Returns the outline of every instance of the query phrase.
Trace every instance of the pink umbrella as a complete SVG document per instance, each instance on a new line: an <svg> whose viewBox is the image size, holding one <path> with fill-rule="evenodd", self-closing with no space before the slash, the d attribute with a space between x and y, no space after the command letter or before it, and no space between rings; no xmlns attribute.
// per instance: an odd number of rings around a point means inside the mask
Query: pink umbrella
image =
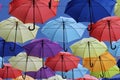
<svg viewBox="0 0 120 80"><path fill-rule="evenodd" d="M99 80L97 78L89 75L86 75L82 78L75 79L78 80Z"/></svg>

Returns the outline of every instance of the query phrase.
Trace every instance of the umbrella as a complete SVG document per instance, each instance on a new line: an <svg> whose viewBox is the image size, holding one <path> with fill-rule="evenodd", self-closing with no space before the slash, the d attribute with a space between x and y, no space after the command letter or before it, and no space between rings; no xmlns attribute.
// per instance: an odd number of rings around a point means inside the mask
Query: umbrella
<svg viewBox="0 0 120 80"><path fill-rule="evenodd" d="M112 41L118 41L116 40L120 39L120 34L119 36L120 32L120 29L119 31L120 27L119 24L120 26L120 17L114 16L111 17L107 17L102 19L98 21L94 24L92 24L92 30L90 32L90 36L97 38L99 41L110 41L111 49L115 49L116 47L115 45L113 48L112 44Z"/></svg>
<svg viewBox="0 0 120 80"><path fill-rule="evenodd" d="M97 78L89 75L86 75L82 78L75 79L78 80L99 80Z"/></svg>
<svg viewBox="0 0 120 80"><path fill-rule="evenodd" d="M84 68L81 64L78 64L78 67L71 70L65 73L67 77L68 78L72 78L73 80L84 76L84 75L88 73L88 69ZM60 74L58 71L57 74Z"/></svg>
<svg viewBox="0 0 120 80"><path fill-rule="evenodd" d="M16 78L11 80L34 80L33 78L27 75L26 74L26 78L25 79L21 76L20 76Z"/></svg>
<svg viewBox="0 0 120 80"><path fill-rule="evenodd" d="M81 40L71 45L70 48L71 48L73 53L75 54L73 55L79 56L83 58L89 58L90 60L90 65L92 68L91 57L97 57L101 55L106 51L107 51L107 46L102 42L100 42L96 39L91 37L89 38L84 38Z"/></svg>
<svg viewBox="0 0 120 80"><path fill-rule="evenodd" d="M49 67L41 67L43 68L39 68L41 69L36 72L34 72L30 71L32 72L27 72L26 74L34 78L35 79L46 79L50 77L55 76L54 70L53 72Z"/></svg>
<svg viewBox="0 0 120 80"><path fill-rule="evenodd" d="M80 60L80 59L74 56L68 52L59 52L56 56L47 58L45 64L45 65L49 67L54 71L62 71L62 77L64 78L66 77L63 77L63 71L66 72L74 68L77 68L78 64Z"/></svg>
<svg viewBox="0 0 120 80"><path fill-rule="evenodd" d="M111 79L110 77L110 80L119 80L120 78L120 74L116 74L118 75L114 75Z"/></svg>
<svg viewBox="0 0 120 80"><path fill-rule="evenodd" d="M89 58L84 58L83 61L83 66L89 69L91 70L89 71L96 72L101 72L99 71L104 72L108 70L109 70L109 68L113 67L116 63L116 61L114 57L108 52L103 53L101 56L98 57L95 57L91 58L91 62L93 63L93 67L92 68L89 64L90 62ZM101 75L104 76L104 75L105 74ZM98 68L98 66L99 66L99 67Z"/></svg>
<svg viewBox="0 0 120 80"><path fill-rule="evenodd" d="M29 26L29 30L33 30L35 29L34 24L35 26L35 22L38 23L43 23L47 21L49 19L55 16L57 11L57 7L59 2L58 1L50 0L18 0L20 1L16 0L12 0L14 1L11 1L9 11L10 14L16 17L25 23L29 23L33 22L34 26L33 24L33 28L30 28Z"/></svg>
<svg viewBox="0 0 120 80"><path fill-rule="evenodd" d="M115 8L114 12L116 16L120 16L119 12L120 14L120 0L117 0L117 3L115 4Z"/></svg>
<svg viewBox="0 0 120 80"><path fill-rule="evenodd" d="M2 57L1 60L1 64L2 62L1 67L3 67L4 59L5 56L14 56L18 54L20 52L24 50L22 47L16 44L16 46L14 50L10 50L11 47L15 47L14 46L15 43L11 42L5 42L5 40L1 38L0 39L0 56Z"/></svg>
<svg viewBox="0 0 120 80"><path fill-rule="evenodd" d="M25 50L26 51L28 56L32 56L41 57L43 58L42 61L43 59L43 67L44 67L44 57L50 57L54 56L63 49L56 43L44 38L41 39L36 39L31 42L31 43L24 46Z"/></svg>
<svg viewBox="0 0 120 80"><path fill-rule="evenodd" d="M25 51L26 51L28 56L32 56L41 57L50 57L54 56L63 49L59 46L60 45L55 42L49 41L51 40L44 38L40 38L42 39L35 39L30 43L24 46Z"/></svg>
<svg viewBox="0 0 120 80"><path fill-rule="evenodd" d="M74 40L79 39L81 38L86 28L86 26L80 23L76 23L76 21L74 19L70 18L62 17L60 17L54 20L49 21L42 29L43 30L41 30L43 34L44 34L50 39L53 41L63 42L63 48L66 52L66 44L64 43L68 43Z"/></svg>
<svg viewBox="0 0 120 80"><path fill-rule="evenodd" d="M112 50L110 46L108 49L108 51L115 57L119 57L120 55L120 40L117 41L115 42L116 41L112 42L113 47L114 46L116 46L116 47L113 51L113 48Z"/></svg>
<svg viewBox="0 0 120 80"><path fill-rule="evenodd" d="M9 64L4 64L4 67L2 68L0 68L0 77L4 79L9 78L15 78L21 75L22 75L22 71L19 70L14 68Z"/></svg>
<svg viewBox="0 0 120 80"><path fill-rule="evenodd" d="M30 71L38 71L42 66L42 59L36 57L30 56L26 56L28 55L24 52L19 53L17 56L15 56L10 58L9 61L11 65L15 68L19 69L25 72Z"/></svg>
<svg viewBox="0 0 120 80"><path fill-rule="evenodd" d="M80 21L85 22L91 22L89 23L95 22L100 19L104 17L113 15L114 10L114 6L116 2L116 0L83 0L85 1L81 0L71 0L67 5L65 12L67 14L74 18L78 23Z"/></svg>
<svg viewBox="0 0 120 80"><path fill-rule="evenodd" d="M119 74L119 69L116 65L112 67L111 68L104 72L93 72L89 73L93 76L94 76L98 78L102 78L100 77L104 78L102 77L107 78L111 78L113 76L117 74ZM104 74L104 76L102 76L100 75ZM110 80L111 80L112 79L110 79Z"/></svg>

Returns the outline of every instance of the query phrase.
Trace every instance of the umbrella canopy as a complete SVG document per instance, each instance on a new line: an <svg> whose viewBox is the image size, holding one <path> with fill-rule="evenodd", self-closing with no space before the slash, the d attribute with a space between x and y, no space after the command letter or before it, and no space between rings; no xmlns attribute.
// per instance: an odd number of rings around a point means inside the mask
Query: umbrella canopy
<svg viewBox="0 0 120 80"><path fill-rule="evenodd" d="M75 79L78 80L99 80L97 78L89 75L86 75L82 78Z"/></svg>
<svg viewBox="0 0 120 80"><path fill-rule="evenodd" d="M73 55L79 56L83 58L96 57L100 56L101 55L106 51L107 51L107 46L102 42L100 42L96 39L91 37L89 38L84 38L81 40L77 42L72 44L70 47L71 48L73 53L75 54Z"/></svg>
<svg viewBox="0 0 120 80"><path fill-rule="evenodd" d="M15 56L10 58L9 61L11 65L15 68L19 69L25 72L30 71L38 71L42 66L42 59L36 57L30 56L26 56L28 55L24 52L19 53L17 56Z"/></svg>
<svg viewBox="0 0 120 80"><path fill-rule="evenodd" d="M119 36L120 32L120 25L119 27L120 23L120 17L114 16L110 17L107 17L102 19L98 21L94 24L92 24L92 28L90 32L90 36L97 38L99 41L110 41L111 49L115 49L117 47L114 46L113 48L112 43L112 41L118 41L116 40L120 39L120 34Z"/></svg>
<svg viewBox="0 0 120 80"><path fill-rule="evenodd" d="M62 71L66 72L74 68L77 68L78 64L80 60L80 59L72 55L71 53L67 52L59 52L56 56L47 58L45 63L46 65L47 66L51 68L52 70L57 71ZM62 69L62 67L63 67L63 68Z"/></svg>
<svg viewBox="0 0 120 80"><path fill-rule="evenodd" d="M110 77L110 80L119 80L120 78L120 74L116 74L118 75L114 75L111 79Z"/></svg>
<svg viewBox="0 0 120 80"><path fill-rule="evenodd" d="M34 40L30 43L24 46L25 50L26 51L28 56L33 56L45 58L43 57L50 57L54 56L59 52L62 50L62 49L59 44L56 43L51 41L50 40L45 38L40 38L42 39L36 39Z"/></svg>
<svg viewBox="0 0 120 80"><path fill-rule="evenodd" d="M49 19L55 16L57 11L57 8L59 1L51 0L18 0L20 1L16 0L12 0L14 1L11 1L9 11L10 14L16 17L25 23L32 23L32 21L35 25L35 21L37 23L43 23L47 21ZM31 29L33 30L36 28Z"/></svg>
<svg viewBox="0 0 120 80"><path fill-rule="evenodd" d="M83 66L84 66L89 69L91 70L89 71L98 72L103 71L101 72L109 70L109 68L113 67L116 63L116 61L114 57L108 52L106 52L104 53L100 56L99 57L95 57L91 58L91 61L93 64L92 68L89 64L90 63L90 59L88 58L84 58L83 61ZM98 66L99 66L99 67L98 68Z"/></svg>
<svg viewBox="0 0 120 80"><path fill-rule="evenodd" d="M12 42L16 42L23 43L27 41L35 38L38 30L39 28L37 25L36 28L34 31L30 31L28 28L31 24L26 25L21 22L21 21L14 17L11 17L6 20L0 22L0 36L4 39L9 42L9 41Z"/></svg>
<svg viewBox="0 0 120 80"><path fill-rule="evenodd" d="M21 75L22 75L22 71L19 70L14 68L9 64L4 64L4 67L2 68L0 68L0 77L4 79L9 78L15 78Z"/></svg>
<svg viewBox="0 0 120 80"><path fill-rule="evenodd" d="M47 66L51 68L52 70L57 71L62 71L62 77L64 78L66 77L63 77L63 72L66 72L74 68L77 68L78 64L80 60L80 59L74 56L68 52L59 52L56 56L47 58L45 64Z"/></svg>
<svg viewBox="0 0 120 80"><path fill-rule="evenodd" d="M50 77L55 76L54 70L53 72L49 67L41 67L43 68L39 68L41 69L36 72L27 72L26 74L34 78L35 79L46 79Z"/></svg>
<svg viewBox="0 0 120 80"><path fill-rule="evenodd" d="M20 52L24 50L22 47L16 44L16 46L14 50L12 52L10 49L12 46L13 48L15 43L11 42L5 42L5 40L1 38L0 39L0 55L1 57L10 56L14 56L18 54Z"/></svg>
<svg viewBox="0 0 120 80"><path fill-rule="evenodd" d="M34 80L33 78L27 75L26 74L26 78L25 79L21 76L20 76L16 78L11 80Z"/></svg>
<svg viewBox="0 0 120 80"><path fill-rule="evenodd" d="M88 73L88 69L83 67L81 64L78 64L78 67L71 70L67 72L65 72L65 74L67 77L68 78L72 78L73 80L84 76L84 75ZM57 72L55 73L59 74L61 73Z"/></svg>
<svg viewBox="0 0 120 80"><path fill-rule="evenodd" d="M120 14L120 0L117 0L117 3L115 4L115 8L114 12L116 16L120 16L119 12Z"/></svg>
<svg viewBox="0 0 120 80"><path fill-rule="evenodd" d="M74 40L79 39L81 38L86 28L86 26L80 23L76 23L76 21L74 19L70 18L62 17L60 17L54 20L49 21L42 29L42 33L46 35L47 37L53 41L63 42L63 46L64 48L66 44L64 43L68 43Z"/></svg>
<svg viewBox="0 0 120 80"><path fill-rule="evenodd" d="M96 77L99 78L111 78L113 76L117 74L119 74L119 69L116 65L112 67L111 68L104 72L92 72L90 73L91 75ZM111 80L112 79L110 79L110 80Z"/></svg>
<svg viewBox="0 0 120 80"><path fill-rule="evenodd" d="M113 51L113 48L112 50L110 46L108 49L108 51L115 57L119 57L120 55L120 40L117 41L115 42L116 41L112 42L113 47L114 46L116 46L116 47Z"/></svg>
<svg viewBox="0 0 120 80"><path fill-rule="evenodd" d="M83 0L85 1L81 0L71 0L67 5L65 12L67 14L74 18L78 23L78 21L87 22L95 22L100 19L104 17L113 15L114 10L114 6L116 2L116 0Z"/></svg>

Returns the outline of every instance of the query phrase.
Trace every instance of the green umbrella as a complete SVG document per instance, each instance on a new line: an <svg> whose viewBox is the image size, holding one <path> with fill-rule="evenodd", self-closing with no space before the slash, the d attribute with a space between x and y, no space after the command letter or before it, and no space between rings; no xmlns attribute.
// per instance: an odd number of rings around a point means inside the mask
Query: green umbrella
<svg viewBox="0 0 120 80"><path fill-rule="evenodd" d="M119 73L119 69L116 65L112 67L108 70L104 72L90 72L91 75L96 77L99 78L104 78L102 77L106 78L110 78L115 75ZM102 76L100 75L104 74L104 76ZM109 64L109 63L108 62L108 64Z"/></svg>

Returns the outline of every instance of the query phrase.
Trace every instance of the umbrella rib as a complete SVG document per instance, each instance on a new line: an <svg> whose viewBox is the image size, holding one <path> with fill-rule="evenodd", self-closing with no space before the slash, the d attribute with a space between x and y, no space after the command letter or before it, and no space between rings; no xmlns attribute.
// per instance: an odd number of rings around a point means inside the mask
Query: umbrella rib
<svg viewBox="0 0 120 80"><path fill-rule="evenodd" d="M96 1L96 3L100 5L109 15L110 16L111 16L109 12L108 13L107 9L104 8L106 7L104 7L99 3Z"/></svg>
<svg viewBox="0 0 120 80"><path fill-rule="evenodd" d="M88 45L87 42L85 48L84 46L84 51L82 51L85 53L82 53L83 55L83 59L85 54L86 51L85 51L87 46L88 49Z"/></svg>
<svg viewBox="0 0 120 80"><path fill-rule="evenodd" d="M42 17L43 17L41 14L41 12L38 5L36 3L36 8L37 6L39 14L41 17L41 21L44 22Z"/></svg>
<svg viewBox="0 0 120 80"><path fill-rule="evenodd" d="M96 56L97 56L97 53L92 43L91 46L93 46ZM99 44L99 43L98 42L98 44ZM97 47L96 46L96 48L97 48ZM93 54L94 54L94 53L93 52Z"/></svg>
<svg viewBox="0 0 120 80"><path fill-rule="evenodd" d="M18 31L20 31L22 43L23 41L24 43L22 35L22 31L20 27L18 27ZM19 35L18 37L20 37ZM25 26L24 25L24 27L25 27Z"/></svg>

